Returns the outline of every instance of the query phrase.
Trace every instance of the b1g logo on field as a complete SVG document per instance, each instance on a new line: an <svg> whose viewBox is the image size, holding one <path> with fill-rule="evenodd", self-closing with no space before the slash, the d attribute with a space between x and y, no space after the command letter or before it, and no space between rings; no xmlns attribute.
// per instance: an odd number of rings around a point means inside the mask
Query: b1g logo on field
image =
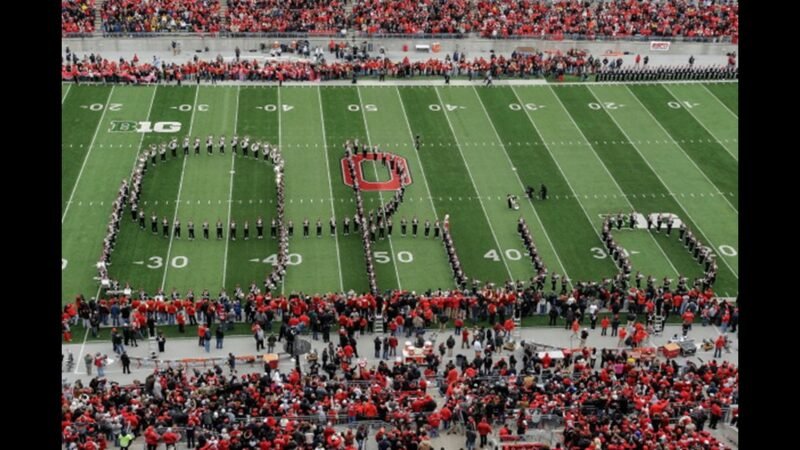
<svg viewBox="0 0 800 450"><path fill-rule="evenodd" d="M357 181L361 191L394 191L398 190L403 186L408 185L412 182L406 159L401 156L386 152L382 153L374 153L370 152L364 156L360 153L353 155L353 159L356 165L355 169ZM380 162L382 155L386 156L387 160L385 168L389 173L390 179L386 181L369 181L364 178L363 171L362 162L369 161ZM341 165L344 182L347 186L353 186L353 179L347 165L347 158L341 158ZM398 171L399 167L403 167L402 178Z"/></svg>
<svg viewBox="0 0 800 450"><path fill-rule="evenodd" d="M111 122L111 126L108 132L131 132L148 133L152 132L159 133L176 133L180 131L182 124L178 122L167 121L165 122L133 121L115 120Z"/></svg>

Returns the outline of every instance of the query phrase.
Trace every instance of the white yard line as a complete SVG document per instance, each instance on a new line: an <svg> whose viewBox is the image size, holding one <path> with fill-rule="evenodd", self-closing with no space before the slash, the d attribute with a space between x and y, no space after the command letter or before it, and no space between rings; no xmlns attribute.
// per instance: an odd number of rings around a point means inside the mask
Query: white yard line
<svg viewBox="0 0 800 450"><path fill-rule="evenodd" d="M499 255L507 271L510 280L514 280L514 277L509 267L504 253L497 237L494 229L492 225L490 217L484 205L473 176L465 158L463 152L458 144L458 139L453 126L446 111L445 105L440 96L438 89L433 87L439 101L448 124L454 139L471 181L475 190L478 195L478 199L488 224L494 240L497 246Z"/></svg>
<svg viewBox="0 0 800 450"><path fill-rule="evenodd" d="M587 143L589 142L588 138L585 135L556 93L554 89L551 88L551 92L558 102L565 113L569 118L573 125ZM621 194L624 192L606 166L592 145L590 144L589 146L593 154L617 188ZM652 234L648 232L648 234L659 249L666 260L673 270L676 275L681 274L674 265L661 246ZM635 210L631 202L627 198L626 196L623 196L631 209L631 210Z"/></svg>
<svg viewBox="0 0 800 450"><path fill-rule="evenodd" d="M718 247L712 243L707 234L703 232L696 220L694 220L688 212L687 208L676 198L676 201L683 210L686 215L694 224L695 228L701 233L708 244L715 248L715 253L719 253L717 249ZM659 180L664 187L667 188L666 184L658 173L650 164L636 145L632 145L640 156ZM614 117L607 111L604 110L606 113L630 142L630 138ZM738 279L738 274L729 264L723 255L720 255L723 262L731 271L734 276ZM591 89L590 87L588 90L597 101L600 101Z"/></svg>
<svg viewBox="0 0 800 450"><path fill-rule="evenodd" d="M69 84L67 87L67 89L63 96L61 102L62 104L62 106L71 89L72 85L73 84ZM112 88L113 90L113 87Z"/></svg>
<svg viewBox="0 0 800 450"><path fill-rule="evenodd" d="M95 141L102 126L104 118L114 91L115 86L112 86L108 97L93 137L89 145L89 148L85 156L79 173L72 190L67 204L62 215L61 223L63 224L68 212L81 178L94 146Z"/></svg>
<svg viewBox="0 0 800 450"><path fill-rule="evenodd" d="M322 131L323 143L323 152L325 156L325 159L328 170L326 170L328 181L330 196L330 203L333 216L336 217L330 171L330 165L327 148L327 141L325 128L324 113L322 104L321 87L317 87ZM340 292L344 292L341 264L341 259L338 238L338 232L335 236L337 260L337 264L339 279Z"/></svg>
<svg viewBox="0 0 800 450"><path fill-rule="evenodd" d="M364 105L359 87L356 87L360 105L361 105L361 113L365 128L367 142L370 147L372 147L367 118L364 109ZM389 243L392 256L391 258L391 262L394 267L394 269L398 285L398 289L402 290L402 285L400 279L399 271L395 259L397 255L394 250L391 236L387 236ZM374 173L376 177L378 181L378 173L376 165L377 160L373 160L372 164ZM382 192L378 191L381 206L383 203L383 199Z"/></svg>
<svg viewBox="0 0 800 450"><path fill-rule="evenodd" d="M720 98L704 84L702 84L703 88L721 105L722 105L724 109L728 111L731 115L737 119L739 119L739 116L732 110L723 102L722 102Z"/></svg>
<svg viewBox="0 0 800 450"><path fill-rule="evenodd" d="M172 222L168 224L168 230L172 227L177 217L185 172L186 162L188 158L184 156L182 164L182 169L174 212ZM174 233L170 233L169 243L164 266L164 272L161 285L161 289L163 290L166 282L170 260L171 251L174 239ZM197 107L197 101L199 94L200 86L197 86L190 121L190 127L188 133L189 137L192 132L195 114Z"/></svg>
<svg viewBox="0 0 800 450"><path fill-rule="evenodd" d="M523 191L525 190L525 186L522 181L506 149L502 139L492 121L480 96L477 91L477 87L473 86L473 90L482 109L496 137L498 142L502 148L510 167ZM570 280L569 283L572 287L572 278L568 275L565 267L562 262L558 253L549 236L545 227L540 218L532 201L528 202L533 212L544 233L546 239L553 251L563 274ZM513 86L511 88L513 91Z"/></svg>
<svg viewBox="0 0 800 450"><path fill-rule="evenodd" d="M709 130L703 122L692 112L691 108L684 108L702 127L707 133L715 139L721 142L714 133ZM738 157L734 153L730 151L726 145L721 145L726 151L734 160L738 162ZM676 95L665 84L664 88L673 97L677 100L680 101ZM631 94L635 96L635 94ZM591 89L591 87L588 88ZM630 88L627 89L630 90Z"/></svg>
<svg viewBox="0 0 800 450"><path fill-rule="evenodd" d="M235 152L231 151L230 188L229 186L228 206L227 223L230 224L232 207L232 197L235 169ZM228 238L225 243L225 247L223 263L222 278L222 289L225 289L229 244L230 239ZM236 100L233 135L236 135L237 131L240 87L237 87L236 96Z"/></svg>
<svg viewBox="0 0 800 450"><path fill-rule="evenodd" d="M626 87L632 96L667 136L671 136L670 134L663 126L653 115L650 111L629 88ZM708 182L712 186L716 188L718 192L720 189L693 160L680 145L676 145L698 171ZM724 195L723 198L734 211L738 214L738 210ZM593 92L590 86L588 89Z"/></svg>

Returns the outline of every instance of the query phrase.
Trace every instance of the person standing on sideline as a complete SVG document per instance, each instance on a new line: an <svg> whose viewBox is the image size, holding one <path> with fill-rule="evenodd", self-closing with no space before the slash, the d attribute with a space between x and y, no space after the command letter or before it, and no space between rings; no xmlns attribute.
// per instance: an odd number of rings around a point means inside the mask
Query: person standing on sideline
<svg viewBox="0 0 800 450"><path fill-rule="evenodd" d="M216 344L216 349L222 349L223 347L224 331L223 333L222 327L218 325L216 328L215 332Z"/></svg>
<svg viewBox="0 0 800 450"><path fill-rule="evenodd" d="M209 327L204 327L203 343L206 353L209 353L210 351L211 332Z"/></svg>
<svg viewBox="0 0 800 450"><path fill-rule="evenodd" d="M233 374L235 370L236 359L234 355L231 353L229 353L227 362L229 366L231 374Z"/></svg>
<svg viewBox="0 0 800 450"><path fill-rule="evenodd" d="M91 376L92 374L92 368L94 361L93 356L89 353L88 353L84 356L84 360L86 367L87 375Z"/></svg>
<svg viewBox="0 0 800 450"><path fill-rule="evenodd" d="M724 348L726 343L726 339L725 335L721 335L716 339L715 344L714 358L720 358L722 353L722 349Z"/></svg>
<svg viewBox="0 0 800 450"><path fill-rule="evenodd" d="M130 358L127 354L126 352L123 352L120 359L123 367L123 374L129 374L131 373L130 366L130 362L131 362Z"/></svg>
<svg viewBox="0 0 800 450"><path fill-rule="evenodd" d="M610 322L607 316L605 316L601 321L601 336L606 336L607 334L607 330L610 324Z"/></svg>
<svg viewBox="0 0 800 450"><path fill-rule="evenodd" d="M100 378L104 377L104 367L106 362L105 361L105 355L101 355L98 351L95 356L94 360L94 364L97 370L97 374Z"/></svg>
<svg viewBox="0 0 800 450"><path fill-rule="evenodd" d="M157 339L158 349L160 353L166 352L165 351L165 344L166 340L163 331L159 331Z"/></svg>
<svg viewBox="0 0 800 450"><path fill-rule="evenodd" d="M382 341L380 337L376 335L374 342L375 353L375 357L376 359L380 358L381 353Z"/></svg>

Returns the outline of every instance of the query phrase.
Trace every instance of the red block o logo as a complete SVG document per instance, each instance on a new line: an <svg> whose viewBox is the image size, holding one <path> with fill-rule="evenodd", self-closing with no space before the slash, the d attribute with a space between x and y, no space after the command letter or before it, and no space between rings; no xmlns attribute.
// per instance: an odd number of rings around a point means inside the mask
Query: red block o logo
<svg viewBox="0 0 800 450"><path fill-rule="evenodd" d="M364 156L360 153L353 155L356 175L359 186L362 191L395 191L412 182L406 159L398 155L386 152L380 153L373 153L371 152ZM390 174L390 180L382 182L366 181L363 176L362 161L366 160L377 161L381 159L382 155L386 155L387 160L386 167ZM344 182L347 186L353 187L353 180L348 169L347 158L341 158L341 165ZM399 167L403 167L403 172L402 179L398 172ZM394 170L391 170L391 162L394 161Z"/></svg>

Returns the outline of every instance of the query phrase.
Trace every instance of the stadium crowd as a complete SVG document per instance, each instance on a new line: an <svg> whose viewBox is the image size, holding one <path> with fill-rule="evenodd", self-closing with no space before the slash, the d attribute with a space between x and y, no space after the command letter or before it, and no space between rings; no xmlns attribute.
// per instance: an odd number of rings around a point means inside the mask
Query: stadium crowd
<svg viewBox="0 0 800 450"><path fill-rule="evenodd" d="M370 34L381 33L412 35L423 33L460 34L475 32L484 37L501 38L516 36L593 39L607 37L666 37L709 38L730 37L738 41L738 1L703 2L683 0L650 1L624 0L603 1L491 0L470 1L464 0L419 1L403 0L356 0L348 13L341 0L292 0L284 3L274 0L227 0L227 11L223 16L219 0L107 0L101 10L104 31L133 33L182 31L195 32L312 32L335 33L342 29L353 29ZM93 30L74 26L76 12L80 19L88 14L93 22L92 0L62 1L62 10L68 7L72 12L62 15L62 29L65 33Z"/></svg>
<svg viewBox="0 0 800 450"><path fill-rule="evenodd" d="M525 345L520 365L513 353L504 358L503 345L513 328L510 318L471 332L456 320L454 333L435 351L426 354L423 361L386 361L397 345L397 336L415 334L418 347L423 345L425 331L436 318L431 314L386 314L392 320L388 335L376 338L377 365L370 365L360 356L355 336L372 332L370 311L383 302L387 313L412 299L397 292L385 303L370 294L363 296L265 299L260 294L261 307L218 314L206 292L195 308L190 300L167 302L133 300L128 307L127 318L147 319L147 325L137 330L152 332L153 323L175 313L175 303L192 308L197 323L209 325L226 317L249 320L257 338L260 329L272 334L271 317L282 320L278 340L310 328L316 339L319 322L339 325L337 346L330 340L329 329L322 330L327 348L303 369L297 359L295 369L283 373L266 364L260 373L240 374L231 363L229 375L219 366L206 370L179 368L157 369L142 382L124 387L99 375L84 386L78 382L62 391L62 430L65 447L86 450L107 448L128 434L143 435L148 446L184 438L190 446L202 449L227 448L254 448L341 449L364 443L366 429L336 431L333 425L346 423L358 427L360 421L385 421L374 437L380 449L396 445L421 445L442 432L464 433L467 448L474 448L479 435L483 446L489 435L506 436L523 434L545 417L564 425L565 449L649 447L703 449L725 448L704 427L715 429L725 410L738 403L738 369L728 362L678 365L674 360L661 361L623 348L599 351L587 347L576 349L554 359ZM460 335L463 347L474 350L474 357L461 354L452 359L455 338ZM435 381L444 400L437 402L429 392ZM441 316L463 310L439 303ZM626 328L632 333L644 326L634 319ZM79 298L74 305L83 312L91 304ZM416 303L432 305L444 297L434 296ZM124 352L123 344L115 342L115 350ZM226 295L217 305L230 303ZM115 319L121 327L128 320ZM445 346L451 358L445 359Z"/></svg>
<svg viewBox="0 0 800 450"><path fill-rule="evenodd" d="M94 0L61 0L61 7L62 34L77 33L90 33L94 31L95 11Z"/></svg>
<svg viewBox="0 0 800 450"><path fill-rule="evenodd" d="M119 32L137 33L150 32L219 32L225 30L220 10L220 0L105 0L100 14L103 22L103 31L112 33Z"/></svg>
<svg viewBox="0 0 800 450"><path fill-rule="evenodd" d="M424 60L410 61L407 57L397 61L379 57L366 58L362 60L340 61L273 60L265 62L243 59L236 61L226 61L221 58L210 60L196 59L182 64L174 63L141 61L136 55L130 60L111 60L93 54L80 59L74 54L62 61L62 81L121 83L137 84L144 83L181 83L185 81L205 82L236 81L304 81L350 79L355 75L359 76L378 77L382 80L387 76L395 78L459 76L471 80L480 79L490 72L494 78L552 77L563 79L563 75L580 75L586 78L597 70L596 58L579 51L571 51L565 54L549 54L542 52L533 54L513 53L509 56L493 55L488 58L480 57L469 59L462 53Z"/></svg>
<svg viewBox="0 0 800 450"><path fill-rule="evenodd" d="M345 10L341 1L335 0L292 0L288 1L276 0L228 0L228 8L226 14L226 30L234 33L267 32L336 32L346 26Z"/></svg>
<svg viewBox="0 0 800 450"><path fill-rule="evenodd" d="M738 2L698 2L682 0L652 1L624 0L600 1L577 1L483 0L477 2L473 16L474 27L483 37L536 36L552 35L558 40L570 35L585 39L604 37L700 37L709 38L727 36L738 38Z"/></svg>

